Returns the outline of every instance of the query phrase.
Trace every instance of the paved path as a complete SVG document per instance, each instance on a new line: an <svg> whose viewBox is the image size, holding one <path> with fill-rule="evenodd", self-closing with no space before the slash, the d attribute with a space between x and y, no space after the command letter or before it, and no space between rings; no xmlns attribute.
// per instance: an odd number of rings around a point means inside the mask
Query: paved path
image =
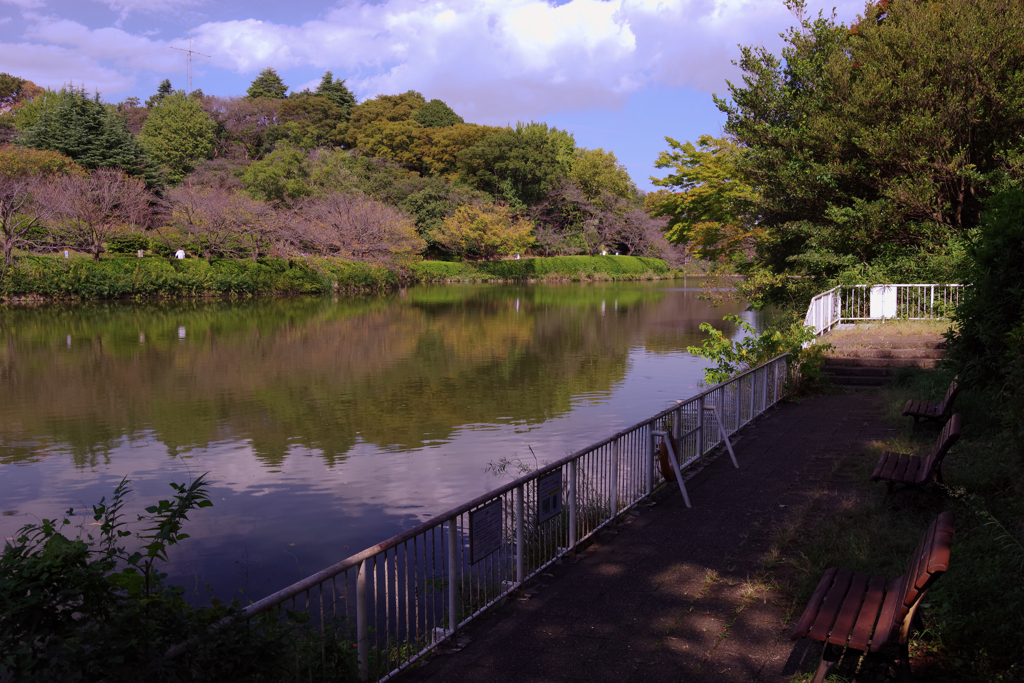
<svg viewBox="0 0 1024 683"><path fill-rule="evenodd" d="M687 483L693 507L686 510L677 489L638 510L574 560L566 560L528 585L529 599L511 601L465 629L471 642L458 652L437 655L400 676L400 681L461 682L613 681L617 683L673 681L789 681L794 672L816 666L819 650L789 641L785 601L757 581L774 526L816 489L827 487L839 456L863 452L870 443L895 432L883 423L875 394L862 392L827 396L783 405L742 431L735 450L741 469L734 469L728 457L717 457Z"/></svg>

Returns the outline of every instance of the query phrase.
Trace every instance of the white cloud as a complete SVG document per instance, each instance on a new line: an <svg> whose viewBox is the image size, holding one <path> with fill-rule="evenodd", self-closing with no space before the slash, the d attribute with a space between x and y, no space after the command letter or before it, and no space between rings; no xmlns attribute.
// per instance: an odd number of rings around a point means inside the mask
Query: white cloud
<svg viewBox="0 0 1024 683"><path fill-rule="evenodd" d="M204 4L205 0L94 0L108 6L113 10L121 13L115 25L119 28L132 11L142 11L157 14L177 14L184 9Z"/></svg>
<svg viewBox="0 0 1024 683"><path fill-rule="evenodd" d="M26 9L40 8L45 5L44 0L0 0L0 4L7 4L17 6Z"/></svg>
<svg viewBox="0 0 1024 683"><path fill-rule="evenodd" d="M82 85L90 91L97 90L103 93L116 93L125 91L134 84L134 79L126 76L117 71L102 66L93 59L77 51L57 46L45 46L23 43L0 43L0 54L4 54L4 69L44 87L57 88L72 81L76 86Z"/></svg>
<svg viewBox="0 0 1024 683"><path fill-rule="evenodd" d="M469 120L502 123L568 109L618 106L633 92L651 86L688 87L724 95L726 78L735 79L740 75L730 61L739 57L737 43L779 45L778 32L794 23L779 0L570 0L559 6L540 0L384 0L374 3L356 0L333 7L318 18L295 26L252 18L205 22L192 32L211 59L202 61L209 68L220 68L251 75L270 65L280 71L298 67L328 69L345 76L361 98L413 89L444 99ZM144 68L163 73L182 71L182 57L167 47L186 47L187 40L161 41L112 27L94 29L70 20L32 16L29 37L70 48L111 68L132 73ZM199 4L203 0L96 0L121 11L171 12ZM861 0L841 0L843 16L850 18L863 6ZM0 0L25 4L39 0Z"/></svg>

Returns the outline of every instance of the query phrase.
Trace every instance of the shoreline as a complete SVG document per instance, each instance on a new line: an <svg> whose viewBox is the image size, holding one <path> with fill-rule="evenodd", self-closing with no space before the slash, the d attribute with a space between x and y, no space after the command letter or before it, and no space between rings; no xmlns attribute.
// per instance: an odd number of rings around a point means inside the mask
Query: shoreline
<svg viewBox="0 0 1024 683"><path fill-rule="evenodd" d="M559 256L483 262L422 261L407 267L385 267L327 257L263 258L256 261L237 259L196 259L172 260L155 256L113 256L96 261L88 257L28 256L13 264L0 284L0 303L7 305L29 305L56 302L75 302L109 300L167 300L339 294L355 295L387 292L418 284L444 284L632 281L674 279L691 275L681 270L670 269L661 259L626 256Z"/></svg>

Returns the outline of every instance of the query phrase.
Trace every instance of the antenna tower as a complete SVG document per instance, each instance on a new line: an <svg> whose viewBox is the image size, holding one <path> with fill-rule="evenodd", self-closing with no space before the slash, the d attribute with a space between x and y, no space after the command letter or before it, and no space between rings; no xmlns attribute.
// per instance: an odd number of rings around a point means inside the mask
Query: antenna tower
<svg viewBox="0 0 1024 683"><path fill-rule="evenodd" d="M191 34L191 30L189 30L189 48L187 49L170 46L170 49L173 49L187 53L187 86L186 95L190 94L192 90L192 79L193 75L192 62L192 55L194 54L210 58L211 56L199 52L192 49L192 44L193 40Z"/></svg>

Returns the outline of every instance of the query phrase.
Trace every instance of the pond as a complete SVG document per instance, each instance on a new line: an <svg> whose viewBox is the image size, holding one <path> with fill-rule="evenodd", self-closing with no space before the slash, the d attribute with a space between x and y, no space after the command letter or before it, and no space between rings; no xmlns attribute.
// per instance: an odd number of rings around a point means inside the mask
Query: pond
<svg viewBox="0 0 1024 683"><path fill-rule="evenodd" d="M10 539L22 525L75 509L74 523L88 533L92 517L84 514L126 476L133 482L125 520L172 493L169 485L208 472L213 507L194 512L185 530L192 536L171 550L170 579L185 584L194 600L203 601L211 589L219 598L257 599L508 481L492 467L505 459L531 467L560 458L700 391L704 361L687 355L685 347L702 343L701 322L736 332L721 316L744 310L735 301L715 308L699 298L699 281L689 280L634 283L426 286L382 296L57 305L0 308L0 534ZM757 327L760 314L742 313Z"/></svg>

